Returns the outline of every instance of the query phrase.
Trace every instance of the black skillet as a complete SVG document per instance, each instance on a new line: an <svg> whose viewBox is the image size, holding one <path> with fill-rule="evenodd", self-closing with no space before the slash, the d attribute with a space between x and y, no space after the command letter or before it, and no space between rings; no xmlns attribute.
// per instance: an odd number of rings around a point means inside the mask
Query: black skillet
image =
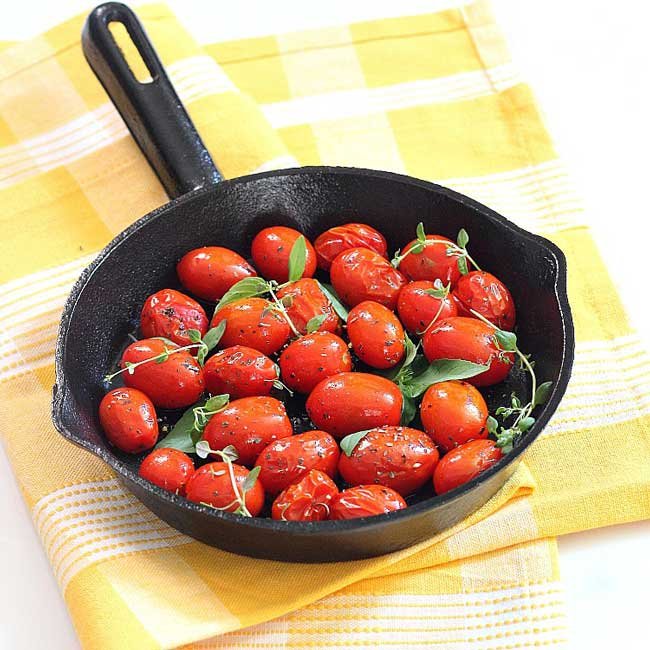
<svg viewBox="0 0 650 650"><path fill-rule="evenodd" d="M121 3L107 3L93 10L84 27L82 39L84 54L172 200L134 223L110 243L78 279L64 308L56 352L56 381L53 404L53 423L63 436L100 457L113 468L120 480L150 509L175 528L203 542L236 553L288 561L323 562L370 557L405 548L455 524L486 503L514 472L523 451L535 440L554 413L567 386L573 358L574 334L566 290L566 263L563 253L549 241L524 231L490 209L465 196L435 184L392 173L361 169L317 167L275 171L229 180L221 178L134 13ZM163 287L178 287L174 264L187 250L204 245L224 245L246 256L254 234L267 225L280 224L295 227L311 239L329 227L352 221L367 222L383 232L393 250L411 240L418 222L423 221L427 230L454 238L461 226L471 234L472 255L508 285L518 306L520 347L533 354L539 379L553 381L553 391L532 428L512 453L474 480L443 496L420 494L407 509L381 516L347 521L286 523L265 518L250 519L210 509L159 489L136 475L140 458L123 455L107 444L97 420L98 403L105 391L103 377L115 363L129 333L136 328L139 311L146 297ZM109 22L123 23L149 70L153 81L142 85L134 77L108 29ZM522 374L513 371L508 381L485 394L491 407L508 399L512 390L525 397L529 388ZM300 405L291 405L297 430L309 426Z"/></svg>

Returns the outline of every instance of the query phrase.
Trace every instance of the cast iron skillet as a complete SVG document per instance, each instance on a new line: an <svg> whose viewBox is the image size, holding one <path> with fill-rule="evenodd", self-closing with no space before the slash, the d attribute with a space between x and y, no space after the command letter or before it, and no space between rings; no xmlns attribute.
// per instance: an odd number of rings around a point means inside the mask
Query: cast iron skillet
<svg viewBox="0 0 650 650"><path fill-rule="evenodd" d="M407 547L455 524L485 503L511 476L523 451L534 441L556 409L567 386L573 358L574 334L566 290L566 261L561 251L546 239L528 233L476 201L438 185L396 174L362 169L315 167L276 171L223 181L168 79L136 16L123 4L107 3L93 10L84 27L82 40L85 56L126 123L172 200L134 223L108 245L75 283L64 310L56 350L56 380L53 403L53 421L60 434L95 454L111 466L123 483L150 509L176 529L206 543L236 553L288 561L323 562L371 557ZM365 221L382 231L394 251L412 238L418 221L424 221L427 231L453 238L462 226L470 233L472 255L504 281L512 291L519 313L518 335L521 347L534 355L539 379L553 381L553 391L537 420L515 451L473 481L443 496L420 495L408 509L376 517L345 521L309 522L282 522L264 518L249 519L200 506L156 487L136 475L140 458L122 454L107 444L97 420L98 403L105 392L103 377L114 365L129 333L136 329L139 311L147 295L165 287L178 287L174 264L187 250L204 245L223 245L247 256L252 238L263 227L279 223L297 228L311 239L327 228L350 221ZM107 27L110 22L123 22L152 75L153 81L145 85L136 81ZM485 393L489 404L503 403L513 390L525 397L528 386L522 374L513 371L508 382ZM310 428L300 403L288 405L297 429Z"/></svg>

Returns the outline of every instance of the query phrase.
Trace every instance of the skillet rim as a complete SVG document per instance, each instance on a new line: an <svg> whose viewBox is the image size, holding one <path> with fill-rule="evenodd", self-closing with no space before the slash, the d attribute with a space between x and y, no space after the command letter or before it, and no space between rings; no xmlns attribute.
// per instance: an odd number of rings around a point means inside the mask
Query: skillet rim
<svg viewBox="0 0 650 650"><path fill-rule="evenodd" d="M261 530L277 530L303 536L377 529L389 522L410 519L459 499L503 469L519 460L524 451L536 440L556 410L566 390L571 373L574 357L575 335L567 291L567 259L559 247L546 238L527 231L485 205L465 195L439 184L388 171L338 166L306 166L269 171L237 177L191 191L176 198L144 215L114 237L82 272L74 284L64 306L58 332L55 353L55 383L53 390L51 415L55 428L64 438L94 454L109 465L116 473L174 506L239 525ZM350 175L362 178L375 178L418 187L437 193L477 211L500 227L547 250L555 263L554 290L564 332L562 358L558 379L547 402L533 425L516 448L474 479L446 493L428 498L404 509L380 515L346 520L311 522L286 522L268 518L244 517L191 502L184 498L166 491L143 479L106 448L99 447L69 431L64 420L65 405L72 396L64 370L65 355L69 326L74 314L77 302L84 289L105 258L117 250L128 237L168 211L200 196L212 193L221 186L232 186L266 178L301 175L316 176L324 174Z"/></svg>

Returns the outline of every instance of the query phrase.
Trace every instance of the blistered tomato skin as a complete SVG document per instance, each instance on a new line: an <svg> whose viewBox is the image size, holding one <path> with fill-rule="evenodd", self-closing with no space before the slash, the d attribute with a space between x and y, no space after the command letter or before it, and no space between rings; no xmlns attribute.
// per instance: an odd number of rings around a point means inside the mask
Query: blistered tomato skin
<svg viewBox="0 0 650 650"><path fill-rule="evenodd" d="M338 488L328 475L318 470L311 470L298 481L284 489L275 500L272 507L272 518L277 520L290 521L321 521L327 519L330 513L330 505L333 499L338 493Z"/></svg>
<svg viewBox="0 0 650 650"><path fill-rule="evenodd" d="M215 327L223 320L227 321L226 329L219 343L221 348L243 345L257 350L268 356L278 351L288 341L290 334L290 328L284 317L275 310L269 301L261 298L250 298L231 302L215 312L210 327Z"/></svg>
<svg viewBox="0 0 650 650"><path fill-rule="evenodd" d="M99 416L101 425L110 443L122 451L137 454L149 449L155 445L159 433L156 413L152 402L146 394L134 388L118 388L111 391L104 396L99 407Z"/></svg>
<svg viewBox="0 0 650 650"><path fill-rule="evenodd" d="M500 351L497 347L494 338L494 329L489 325L475 318L459 317L452 317L436 323L427 331L422 340L425 356L430 362L439 359L460 359L483 365L489 364L489 369L466 381L476 386L489 386L503 381L508 374L514 362L514 353Z"/></svg>
<svg viewBox="0 0 650 650"><path fill-rule="evenodd" d="M291 436L293 431L283 403L274 398L265 396L254 396L231 401L225 409L212 416L204 431L203 436L213 450L222 450L229 445L234 446L238 454L237 462L243 465L252 466L263 449L274 440Z"/></svg>
<svg viewBox="0 0 650 650"><path fill-rule="evenodd" d="M402 360L405 352L404 335L404 330L401 323L392 311L380 304L372 301L363 301L350 310L347 322L347 332L354 351L361 361L374 368L381 369L392 368Z"/></svg>
<svg viewBox="0 0 650 650"><path fill-rule="evenodd" d="M204 465L195 471L186 484L186 498L192 502L205 504L230 512L235 512L239 507L227 464L223 462L214 462ZM244 493L244 503L252 516L257 516L261 512L265 497L263 488L259 480L256 480L252 488ZM248 475L249 470L237 464L232 465L236 485L241 496L242 486Z"/></svg>
<svg viewBox="0 0 650 650"><path fill-rule="evenodd" d="M305 394L309 393L324 379L342 372L349 372L352 368L352 362L348 347L342 339L334 334L327 332L315 332L298 339L289 344L281 354L279 360L282 381L292 390Z"/></svg>
<svg viewBox="0 0 650 650"><path fill-rule="evenodd" d="M300 479L311 470L320 470L332 478L336 474L339 457L339 451L338 444L331 435L325 432L316 430L276 440L263 449L257 458L256 465L261 468L259 478L268 494L275 495Z"/></svg>
<svg viewBox="0 0 650 650"><path fill-rule="evenodd" d="M441 299L426 292L435 289L433 282L426 280L412 281L401 290L398 298L397 309L399 317L403 325L410 333L419 335L423 333L437 315L437 320L441 320L458 315L457 307L451 296Z"/></svg>
<svg viewBox="0 0 650 650"><path fill-rule="evenodd" d="M273 226L260 231L253 240L251 247L251 255L255 266L263 277L283 283L288 281L289 265L289 257L293 246L301 233L294 229L281 226ZM308 278L314 275L317 263L315 250L305 236L306 248L306 258L304 271L301 277Z"/></svg>
<svg viewBox="0 0 650 650"><path fill-rule="evenodd" d="M511 331L514 327L516 318L514 301L507 287L497 278L492 274L482 271L473 271L460 277L454 290L454 294L463 311L462 315L472 316L470 309L474 310L501 329Z"/></svg>
<svg viewBox="0 0 650 650"><path fill-rule="evenodd" d="M438 451L429 437L424 432L406 427L389 426L372 429L358 443L349 457L344 453L340 455L339 471L343 479L350 485L380 484L390 488L404 496L410 495L431 480L434 469L439 459Z"/></svg>
<svg viewBox="0 0 650 650"><path fill-rule="evenodd" d="M182 293L171 289L163 289L148 297L142 309L140 319L140 327L143 334L146 338L157 337L164 337L182 346L190 344L191 340L187 334L187 330L192 329L198 330L202 337L208 330L208 319L203 309L199 303Z"/></svg>
<svg viewBox="0 0 650 650"><path fill-rule="evenodd" d="M447 245L454 243L445 237L433 234L425 236L428 241L441 242L427 245L421 253L409 253L401 262L398 268L411 280L425 280L434 281L438 278L445 285L450 282L454 286L461 275L457 264L457 255L447 255ZM402 254L406 253L418 240L413 240L403 249Z"/></svg>
<svg viewBox="0 0 650 650"><path fill-rule="evenodd" d="M351 519L379 515L403 509L408 506L401 495L390 488L374 484L353 487L343 491L333 498L330 507L330 520L337 520Z"/></svg>
<svg viewBox="0 0 650 650"><path fill-rule="evenodd" d="M475 440L461 445L450 451L442 458L434 472L433 481L436 494L443 494L471 480L496 463L503 455L493 440Z"/></svg>
<svg viewBox="0 0 650 650"><path fill-rule="evenodd" d="M217 352L207 360L203 369L206 389L211 395L222 394L228 394L231 399L260 395L269 395L273 387L273 383L277 378L277 365L264 354L252 348L236 345Z"/></svg>
<svg viewBox="0 0 650 650"><path fill-rule="evenodd" d="M374 251L364 248L353 248L343 252L334 259L330 269L330 278L333 286L340 298L351 307L367 300L371 300L379 303L392 310L396 307L399 292L407 282L403 274L392 266L386 259Z"/></svg>
<svg viewBox="0 0 650 650"><path fill-rule="evenodd" d="M313 389L306 402L307 413L317 428L326 431L335 437L340 438L351 433L385 425L394 426L400 423L403 400L402 394L396 384L381 376L358 372L344 372L323 380Z"/></svg>
<svg viewBox="0 0 650 650"><path fill-rule="evenodd" d="M444 381L433 385L426 391L423 397L420 409L421 418L424 429L434 442L445 450L449 450L471 440L487 438L488 434L486 421L489 414L487 406L481 394L474 386L464 381Z"/></svg>
<svg viewBox="0 0 650 650"><path fill-rule="evenodd" d="M317 281L311 278L303 278L280 289L277 294L278 298L284 299L285 305L288 301L289 306L284 306L291 321L301 334L305 334L307 330L307 325L311 319L318 316L325 315L324 319L317 331L339 332L340 328L340 320L326 297L321 290Z"/></svg>
<svg viewBox="0 0 650 650"><path fill-rule="evenodd" d="M181 495L185 495L185 485L194 471L194 465L192 459L186 454L176 449L170 448L160 448L151 452L142 462L139 469L139 476L167 491Z"/></svg>
<svg viewBox="0 0 650 650"><path fill-rule="evenodd" d="M183 286L192 294L206 300L217 301L235 284L244 278L258 275L254 268L242 257L237 253L227 248L211 246L194 249L190 251L183 256L177 265L177 274Z"/></svg>
<svg viewBox="0 0 650 650"><path fill-rule="evenodd" d="M387 257L387 244L383 235L369 225L358 223L349 223L341 226L337 226L329 229L319 235L314 243L319 267L326 271L330 269L332 262L341 252L353 248L366 248L374 251L383 257Z"/></svg>
<svg viewBox="0 0 650 650"><path fill-rule="evenodd" d="M189 351L184 350L169 355L165 362L150 361L132 369L132 373L127 371L122 373L123 380L126 385L140 390L148 396L157 408L176 409L187 407L198 401L205 389L203 371L199 364ZM123 353L120 363L120 368L126 368L126 362L134 364L175 349L177 345L155 338L137 341L128 346Z"/></svg>

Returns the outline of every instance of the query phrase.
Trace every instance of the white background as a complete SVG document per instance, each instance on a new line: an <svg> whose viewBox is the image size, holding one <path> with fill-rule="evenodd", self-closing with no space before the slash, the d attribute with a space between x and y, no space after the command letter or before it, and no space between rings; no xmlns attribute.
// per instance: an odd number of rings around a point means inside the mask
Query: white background
<svg viewBox="0 0 650 650"><path fill-rule="evenodd" d="M559 149L585 199L594 234L633 321L650 348L649 290L645 278L650 212L648 208L650 132L646 121L650 116L650 41L647 30L650 14L643 0L615 3L598 0L493 0L493 7L523 75L533 85ZM647 622L650 575L650 521L565 536L560 539L561 564L569 611L570 649L648 648ZM0 648L66 650L79 647L74 631L3 452L0 453ZM414 14L435 10L436 0L377 0L352 3L348 0L324 2L244 0L175 0L170 3L179 16L207 40L230 39L336 24L382 16ZM24 40L92 5L85 0L23 0L4 10L0 28L0 40Z"/></svg>

